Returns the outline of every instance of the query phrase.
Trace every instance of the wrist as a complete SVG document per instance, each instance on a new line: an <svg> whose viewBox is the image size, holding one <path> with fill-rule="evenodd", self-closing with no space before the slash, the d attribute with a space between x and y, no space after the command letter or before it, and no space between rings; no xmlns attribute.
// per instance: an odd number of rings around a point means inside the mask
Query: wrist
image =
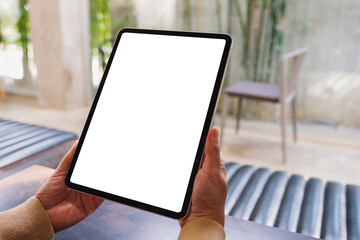
<svg viewBox="0 0 360 240"><path fill-rule="evenodd" d="M179 236L178 240L193 239L220 239L225 240L226 236L225 235L224 227L219 224L218 222L208 218L198 218L191 221L186 224L181 230Z"/></svg>

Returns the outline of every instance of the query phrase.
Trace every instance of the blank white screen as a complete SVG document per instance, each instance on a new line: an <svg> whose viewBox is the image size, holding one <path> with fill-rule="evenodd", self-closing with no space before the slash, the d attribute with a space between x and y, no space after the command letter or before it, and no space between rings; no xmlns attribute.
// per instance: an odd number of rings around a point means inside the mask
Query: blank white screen
<svg viewBox="0 0 360 240"><path fill-rule="evenodd" d="M133 33L123 33L121 38L104 86L71 178L71 182L176 212L181 211L210 101L225 45L225 40L221 39L199 38Z"/></svg>

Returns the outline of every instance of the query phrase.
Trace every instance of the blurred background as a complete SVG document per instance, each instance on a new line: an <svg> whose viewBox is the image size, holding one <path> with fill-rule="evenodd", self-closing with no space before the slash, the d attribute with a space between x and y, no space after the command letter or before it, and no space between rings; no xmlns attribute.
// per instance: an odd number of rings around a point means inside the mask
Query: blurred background
<svg viewBox="0 0 360 240"><path fill-rule="evenodd" d="M48 127L80 134L99 83L116 35L121 28L129 27L228 33L233 37L233 46L230 61L225 78L223 89L240 81L280 84L281 74L280 68L281 58L285 53L307 46L308 50L297 77L296 86L296 104L298 137L296 143L292 142L291 120L287 126L287 163L282 162L279 104L243 99L240 130L235 130L235 117L238 106L238 99L230 99L222 146L223 160L258 166L347 183L360 184L360 50L360 2L356 0L299 0L154 0L150 1L142 0L0 0L0 84L5 93L0 101L0 119ZM220 116L223 94L219 102L214 125L220 128Z"/></svg>

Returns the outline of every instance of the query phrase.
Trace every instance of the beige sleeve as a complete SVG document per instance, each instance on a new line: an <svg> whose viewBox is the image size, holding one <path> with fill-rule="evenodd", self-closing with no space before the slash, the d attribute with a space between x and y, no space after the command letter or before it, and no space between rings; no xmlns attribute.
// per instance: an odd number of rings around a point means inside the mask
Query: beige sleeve
<svg viewBox="0 0 360 240"><path fill-rule="evenodd" d="M14 208L4 212L0 213L0 240L13 240L17 239L28 240L46 240L53 239L54 233L50 220L47 215L42 205L36 197L32 197L22 204Z"/></svg>
<svg viewBox="0 0 360 240"><path fill-rule="evenodd" d="M206 218L200 218L191 221L186 224L182 229L179 235L178 240L189 240L193 239L200 240L224 240L225 238L225 233L224 229L220 224L213 220Z"/></svg>

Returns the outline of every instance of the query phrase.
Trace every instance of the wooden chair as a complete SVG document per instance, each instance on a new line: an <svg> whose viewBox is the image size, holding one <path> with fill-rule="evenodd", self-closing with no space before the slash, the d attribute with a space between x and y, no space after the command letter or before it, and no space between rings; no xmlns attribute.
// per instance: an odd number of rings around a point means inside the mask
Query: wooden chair
<svg viewBox="0 0 360 240"><path fill-rule="evenodd" d="M221 144L223 139L225 122L228 111L230 97L238 97L239 101L236 119L236 130L238 133L241 113L241 107L243 98L265 101L276 103L280 103L281 111L281 125L282 147L282 157L284 164L286 161L286 134L285 130L286 122L286 105L291 104L292 113L293 137L295 143L297 139L296 124L296 80L300 67L308 48L306 47L290 52L281 57L280 86L272 84L245 81L241 81L231 86L227 87L224 91L224 95L221 113L220 142Z"/></svg>

